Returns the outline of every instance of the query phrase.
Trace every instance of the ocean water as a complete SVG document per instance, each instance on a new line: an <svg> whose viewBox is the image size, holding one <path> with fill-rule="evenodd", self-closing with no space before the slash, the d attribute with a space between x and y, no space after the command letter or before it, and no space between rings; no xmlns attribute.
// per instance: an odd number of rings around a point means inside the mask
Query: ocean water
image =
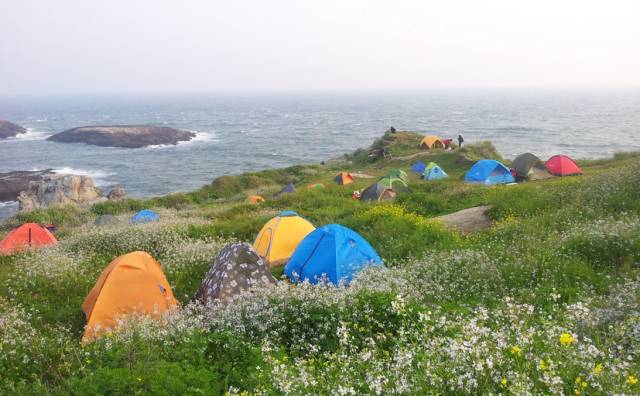
<svg viewBox="0 0 640 396"><path fill-rule="evenodd" d="M394 93L346 94L212 95L145 97L98 97L10 98L0 99L0 116L28 128L28 133L19 137L0 141L0 172L51 168L70 173L91 175L103 189L122 184L131 197L145 197L196 189L222 175L324 160L369 144L392 125L397 128L450 137L462 134L468 143L481 140L491 140L505 157L512 157L522 152L531 151L543 158L560 153L579 158L597 158L610 156L617 151L640 150L640 92L472 92ZM173 146L157 146L138 149L107 148L45 141L47 136L73 127L105 124L143 124L164 125L197 132L195 140ZM16 203L0 203L0 219L16 211Z"/></svg>

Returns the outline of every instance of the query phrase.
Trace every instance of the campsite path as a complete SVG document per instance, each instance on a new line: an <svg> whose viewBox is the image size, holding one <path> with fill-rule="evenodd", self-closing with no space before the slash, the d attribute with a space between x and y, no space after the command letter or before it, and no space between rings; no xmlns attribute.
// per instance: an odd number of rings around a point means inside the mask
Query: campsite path
<svg viewBox="0 0 640 396"><path fill-rule="evenodd" d="M446 227L451 228L466 233L473 233L488 228L492 226L492 221L487 217L486 212L492 206L477 206L479 207L468 208L457 212L435 218L444 223Z"/></svg>

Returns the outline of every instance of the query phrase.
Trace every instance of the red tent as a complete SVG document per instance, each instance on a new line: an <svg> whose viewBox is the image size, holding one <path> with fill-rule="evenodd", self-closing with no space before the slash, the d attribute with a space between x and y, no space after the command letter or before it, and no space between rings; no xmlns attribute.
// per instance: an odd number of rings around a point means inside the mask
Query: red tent
<svg viewBox="0 0 640 396"><path fill-rule="evenodd" d="M563 176L578 175L582 173L581 169L579 167L570 157L563 155L557 155L550 158L546 163L546 167L548 171L552 174L556 176Z"/></svg>
<svg viewBox="0 0 640 396"><path fill-rule="evenodd" d="M34 223L26 223L12 231L0 242L0 254L5 255L9 255L14 253L17 251L25 250L31 247L35 248L45 246L58 244L56 238L46 229Z"/></svg>

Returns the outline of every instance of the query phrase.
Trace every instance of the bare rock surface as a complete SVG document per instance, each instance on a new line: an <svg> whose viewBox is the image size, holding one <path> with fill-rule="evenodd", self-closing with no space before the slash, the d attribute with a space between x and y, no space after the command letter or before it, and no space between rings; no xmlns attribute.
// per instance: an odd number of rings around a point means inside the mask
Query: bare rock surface
<svg viewBox="0 0 640 396"><path fill-rule="evenodd" d="M19 211L28 211L41 208L46 208L55 205L66 205L70 204L82 206L88 206L99 201L104 199L100 190L96 187L92 178L87 176L50 174L43 176L40 181L31 181L27 190L23 191L18 195L17 199L19 203Z"/></svg>
<svg viewBox="0 0 640 396"><path fill-rule="evenodd" d="M163 145L170 144L174 145L182 141L188 141L195 137L195 133L181 130L169 127L165 127L138 125L115 125L111 126L87 126L70 129L51 136L46 140L65 143L85 143L90 145L111 147L138 148L155 145Z"/></svg>
<svg viewBox="0 0 640 396"><path fill-rule="evenodd" d="M110 200L120 200L124 198L126 194L126 192L124 188L120 186L113 188L107 195L107 199Z"/></svg>
<svg viewBox="0 0 640 396"><path fill-rule="evenodd" d="M50 168L45 170L31 171L13 171L5 173L0 173L0 202L9 201L15 201L17 198L20 192L28 189L30 182L36 181L40 181L44 176L54 174Z"/></svg>
<svg viewBox="0 0 640 396"><path fill-rule="evenodd" d="M490 206L480 206L476 207L470 208L446 215L435 218L441 221L446 227L466 233L472 233L492 227L492 222L486 214L486 211L490 209Z"/></svg>
<svg viewBox="0 0 640 396"><path fill-rule="evenodd" d="M18 136L16 135L21 134L28 132L25 128L12 122L0 119L0 139Z"/></svg>

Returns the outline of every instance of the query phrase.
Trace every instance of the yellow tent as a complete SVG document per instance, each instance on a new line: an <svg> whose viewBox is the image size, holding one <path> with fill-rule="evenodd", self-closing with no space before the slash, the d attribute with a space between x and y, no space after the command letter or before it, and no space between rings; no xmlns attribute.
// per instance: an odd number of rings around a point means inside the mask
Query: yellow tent
<svg viewBox="0 0 640 396"><path fill-rule="evenodd" d="M249 203L254 205L257 204L264 202L265 202L265 199L262 197L258 195L253 195L248 197L248 201Z"/></svg>
<svg viewBox="0 0 640 396"><path fill-rule="evenodd" d="M96 283L83 302L82 307L87 319L87 323L83 339L85 343L103 334L108 329L115 329L119 318L133 314L146 314L156 318L165 311L177 305L171 289L159 264L153 257L144 252L138 251L117 257L104 269Z"/></svg>
<svg viewBox="0 0 640 396"><path fill-rule="evenodd" d="M300 242L311 232L316 228L313 225L292 211L283 211L264 225L257 237L253 246L259 255L264 258L271 267L285 263L291 256Z"/></svg>
<svg viewBox="0 0 640 396"><path fill-rule="evenodd" d="M428 149L443 149L444 145L440 139L436 136L432 135L428 135L423 138L420 144L420 147L424 147Z"/></svg>

